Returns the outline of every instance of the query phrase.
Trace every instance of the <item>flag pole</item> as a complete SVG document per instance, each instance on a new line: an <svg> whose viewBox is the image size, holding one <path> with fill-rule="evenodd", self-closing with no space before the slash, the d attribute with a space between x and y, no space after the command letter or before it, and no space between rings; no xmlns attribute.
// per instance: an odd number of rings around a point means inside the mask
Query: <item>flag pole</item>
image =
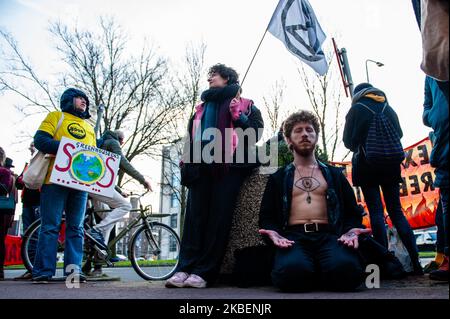
<svg viewBox="0 0 450 319"><path fill-rule="evenodd" d="M268 25L260 41L254 54L246 71L240 85L242 87L247 75L252 64L255 58L264 39L269 27L269 25Z"/></svg>
<svg viewBox="0 0 450 319"><path fill-rule="evenodd" d="M266 35L269 28L271 22L273 18L273 13L268 23L263 35L258 45L256 50L244 75L240 85L242 89L242 87L244 82L246 78L250 68L251 67L254 60ZM281 3L279 2L274 12L275 12L278 7L278 5Z"/></svg>

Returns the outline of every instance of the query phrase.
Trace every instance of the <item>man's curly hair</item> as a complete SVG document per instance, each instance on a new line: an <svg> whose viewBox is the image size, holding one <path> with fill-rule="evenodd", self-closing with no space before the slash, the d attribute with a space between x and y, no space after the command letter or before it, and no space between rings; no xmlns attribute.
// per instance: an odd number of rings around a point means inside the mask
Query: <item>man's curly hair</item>
<svg viewBox="0 0 450 319"><path fill-rule="evenodd" d="M228 85L235 84L239 84L239 76L237 72L232 68L228 67L224 64L219 64L216 64L209 68L208 75L215 73L219 74L221 77L228 80L227 83Z"/></svg>
<svg viewBox="0 0 450 319"><path fill-rule="evenodd" d="M295 125L301 122L303 122L310 123L313 127L317 136L320 132L320 128L318 119L316 115L309 111L303 110L302 111L291 114L284 122L283 129L284 136L290 138L292 132Z"/></svg>

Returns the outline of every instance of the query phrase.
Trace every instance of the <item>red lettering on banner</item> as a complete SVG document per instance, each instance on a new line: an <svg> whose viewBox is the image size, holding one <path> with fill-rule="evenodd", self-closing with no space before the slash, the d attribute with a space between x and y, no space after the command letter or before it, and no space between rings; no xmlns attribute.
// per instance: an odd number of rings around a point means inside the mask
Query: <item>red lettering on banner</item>
<svg viewBox="0 0 450 319"><path fill-rule="evenodd" d="M22 240L20 236L15 236L7 235L5 239L6 250L5 255L5 266L14 265L18 265L23 264L21 257L21 244Z"/></svg>
<svg viewBox="0 0 450 319"><path fill-rule="evenodd" d="M55 169L61 172L65 172L69 170L71 166L72 160L72 156L70 152L69 152L67 148L70 147L73 149L75 149L75 146L72 144L68 143L64 145L63 150L64 154L65 154L68 156L69 160L67 167L63 168L62 168L57 165L55 165Z"/></svg>
<svg viewBox="0 0 450 319"><path fill-rule="evenodd" d="M98 182L96 184L101 187L103 188L107 188L111 186L114 181L115 178L114 171L109 165L109 161L111 160L116 161L113 157L108 157L106 160L106 165L111 174L111 178L108 184L104 185Z"/></svg>

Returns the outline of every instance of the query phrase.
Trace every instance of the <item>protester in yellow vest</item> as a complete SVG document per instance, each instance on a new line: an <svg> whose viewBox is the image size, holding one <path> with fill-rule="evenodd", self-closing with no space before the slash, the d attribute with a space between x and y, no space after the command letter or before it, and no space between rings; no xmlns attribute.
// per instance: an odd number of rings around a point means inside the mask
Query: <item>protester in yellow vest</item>
<svg viewBox="0 0 450 319"><path fill-rule="evenodd" d="M54 159L50 164L44 186L42 186L40 203L41 211L41 224L33 272L33 283L46 283L55 275L56 267L57 241L63 212L65 212L66 220L64 272L67 275L74 272L79 275L80 282L87 281L81 273L81 265L83 254L83 242L84 238L83 223L88 193L50 183L49 178L54 163ZM89 100L85 93L71 87L62 94L60 103L61 111L50 112L40 126L34 137L35 148L45 153L56 155L62 136L96 147L96 141L93 127L86 121L90 116L88 109ZM62 115L64 119L60 122Z"/></svg>

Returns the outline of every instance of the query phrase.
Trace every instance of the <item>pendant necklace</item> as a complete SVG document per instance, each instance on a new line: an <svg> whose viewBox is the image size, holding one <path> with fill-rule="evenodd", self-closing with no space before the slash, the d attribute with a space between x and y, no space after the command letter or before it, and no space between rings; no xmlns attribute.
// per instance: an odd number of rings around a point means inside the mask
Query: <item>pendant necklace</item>
<svg viewBox="0 0 450 319"><path fill-rule="evenodd" d="M307 196L306 201L308 204L311 204L311 197L310 192L312 191L313 183L313 176L314 170L316 165L314 165L312 169L311 176L309 177L303 177L298 167L296 166L295 166L297 170L300 177L295 184L297 187L307 192ZM300 182L301 186L300 186L296 184Z"/></svg>

